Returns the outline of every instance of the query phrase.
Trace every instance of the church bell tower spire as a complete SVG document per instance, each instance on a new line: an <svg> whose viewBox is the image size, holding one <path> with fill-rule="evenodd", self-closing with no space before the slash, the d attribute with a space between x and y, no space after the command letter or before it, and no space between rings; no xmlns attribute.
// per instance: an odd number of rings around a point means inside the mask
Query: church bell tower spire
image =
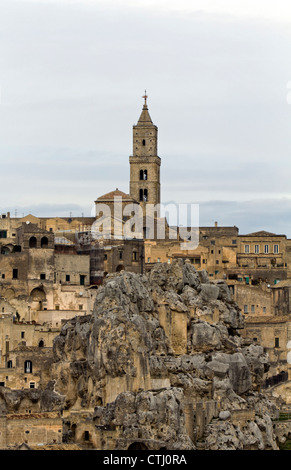
<svg viewBox="0 0 291 470"><path fill-rule="evenodd" d="M144 216L147 204L152 204L156 205L160 204L160 170L161 160L158 154L158 128L153 123L148 110L147 100L148 96L145 90L143 107L137 124L133 126L133 154L129 157L130 167L130 195L140 203L144 211Z"/></svg>

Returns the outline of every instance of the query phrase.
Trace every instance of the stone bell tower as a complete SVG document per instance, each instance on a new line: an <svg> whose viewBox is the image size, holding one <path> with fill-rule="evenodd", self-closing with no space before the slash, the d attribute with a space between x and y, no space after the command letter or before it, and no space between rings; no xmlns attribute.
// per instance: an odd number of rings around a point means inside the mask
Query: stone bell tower
<svg viewBox="0 0 291 470"><path fill-rule="evenodd" d="M145 92L143 108L137 124L133 126L133 155L129 157L130 167L130 196L137 201L139 201L145 216L147 204L160 204L160 172L161 158L157 155L158 139L158 128L153 124L148 110L146 93ZM159 210L157 214L159 217Z"/></svg>

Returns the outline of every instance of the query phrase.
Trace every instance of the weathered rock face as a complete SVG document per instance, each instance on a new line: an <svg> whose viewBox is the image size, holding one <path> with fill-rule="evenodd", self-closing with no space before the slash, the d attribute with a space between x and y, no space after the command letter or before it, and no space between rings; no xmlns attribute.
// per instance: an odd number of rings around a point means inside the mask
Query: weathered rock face
<svg viewBox="0 0 291 470"><path fill-rule="evenodd" d="M8 414L21 413L27 413L28 409L33 412L39 412L62 411L64 404L64 398L54 391L54 384L49 382L45 390L37 389L33 389L14 390L3 387L0 387L0 415L4 416Z"/></svg>
<svg viewBox="0 0 291 470"><path fill-rule="evenodd" d="M260 346L245 344L238 331L244 326L244 319L236 304L232 302L225 281L210 282L205 272L198 272L189 264L178 260L170 264L157 264L148 275L138 275L124 271L107 277L97 296L93 316L78 317L66 323L54 343L55 361L51 376L55 381L55 391L64 396L67 415L72 410L94 410L91 417L94 430L92 442L96 448L108 448L127 449L132 442L139 443L153 449L164 447L168 449L194 449L199 445L206 449L248 449L252 448L275 449L276 445L273 434L271 418L276 411L264 396L259 394L259 388L268 365L268 359ZM106 437L104 429L110 428L112 434L110 444Z"/></svg>

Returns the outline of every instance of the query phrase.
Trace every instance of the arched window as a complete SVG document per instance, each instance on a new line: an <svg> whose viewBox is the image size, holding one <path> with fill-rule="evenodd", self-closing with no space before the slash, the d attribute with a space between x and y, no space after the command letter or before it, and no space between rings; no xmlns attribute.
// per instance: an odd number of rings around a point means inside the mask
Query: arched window
<svg viewBox="0 0 291 470"><path fill-rule="evenodd" d="M126 269L124 267L123 265L118 265L116 269L116 272L120 272Z"/></svg>
<svg viewBox="0 0 291 470"><path fill-rule="evenodd" d="M32 373L32 362L30 360L26 360L24 363L24 373Z"/></svg>
<svg viewBox="0 0 291 470"><path fill-rule="evenodd" d="M35 238L34 236L30 238L29 241L29 247L32 248L36 248L37 244L37 241L36 236Z"/></svg>
<svg viewBox="0 0 291 470"><path fill-rule="evenodd" d="M7 363L7 368L12 368L12 360L9 360Z"/></svg>
<svg viewBox="0 0 291 470"><path fill-rule="evenodd" d="M44 341L42 340L40 340L38 346L40 347L44 347Z"/></svg>
<svg viewBox="0 0 291 470"><path fill-rule="evenodd" d="M148 190L146 189L140 189L139 195L140 201L146 201L144 202L148 201Z"/></svg>
<svg viewBox="0 0 291 470"><path fill-rule="evenodd" d="M145 146L146 144L146 142L144 138L142 141L142 145Z"/></svg>
<svg viewBox="0 0 291 470"><path fill-rule="evenodd" d="M48 238L46 237L42 237L41 240L41 248L47 248L48 246Z"/></svg>
<svg viewBox="0 0 291 470"><path fill-rule="evenodd" d="M147 180L147 170L140 170L140 180Z"/></svg>

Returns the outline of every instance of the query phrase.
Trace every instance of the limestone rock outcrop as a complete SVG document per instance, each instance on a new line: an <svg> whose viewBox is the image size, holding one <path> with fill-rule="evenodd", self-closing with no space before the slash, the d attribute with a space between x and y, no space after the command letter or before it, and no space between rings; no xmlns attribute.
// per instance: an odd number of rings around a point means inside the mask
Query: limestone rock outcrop
<svg viewBox="0 0 291 470"><path fill-rule="evenodd" d="M268 368L268 358L259 345L246 343L239 334L244 325L244 318L237 306L231 299L227 284L223 281L210 281L205 271L197 272L191 264L176 259L172 264L157 264L148 275L139 275L125 271L107 276L97 295L93 315L85 317L77 317L65 323L60 334L54 341L54 361L51 378L55 381L55 391L64 397L68 431L74 427L75 440L82 434L85 424L73 422L72 416L87 410L90 416L86 422L87 430L90 422L90 442L93 447L101 449L127 449L132 447L154 449L277 449L272 426L272 419L277 411L273 404L260 391L264 373Z"/></svg>

